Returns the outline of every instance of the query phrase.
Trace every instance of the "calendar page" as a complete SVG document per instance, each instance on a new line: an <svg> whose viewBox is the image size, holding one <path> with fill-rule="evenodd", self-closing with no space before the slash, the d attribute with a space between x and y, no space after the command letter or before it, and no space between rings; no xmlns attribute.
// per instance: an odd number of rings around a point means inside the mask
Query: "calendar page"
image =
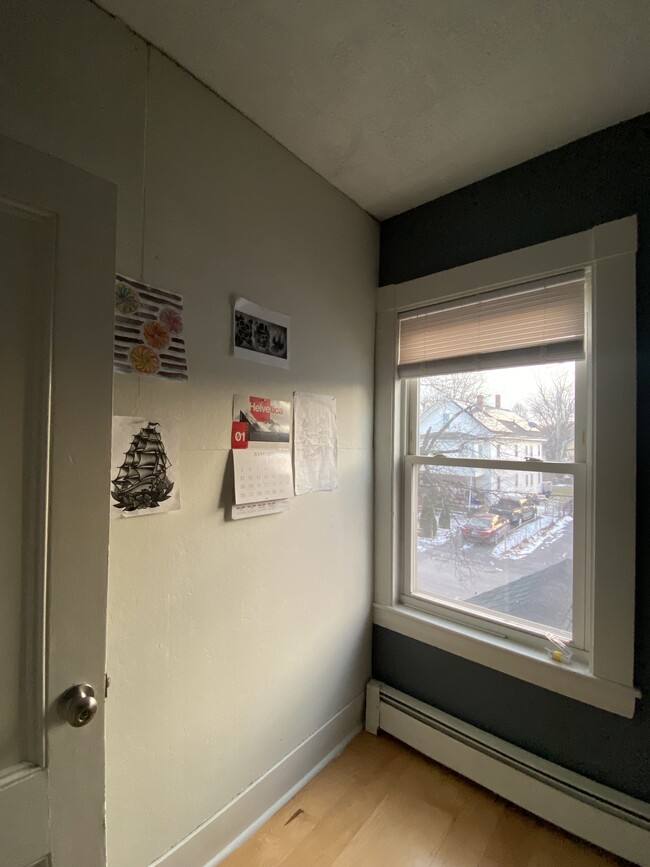
<svg viewBox="0 0 650 867"><path fill-rule="evenodd" d="M289 511L289 500L284 499L280 500L272 500L241 505L233 504L231 512L231 519L237 520L285 512Z"/></svg>
<svg viewBox="0 0 650 867"><path fill-rule="evenodd" d="M249 448L233 450L235 482L235 501L237 505L289 498L293 496L293 485L291 452L289 448Z"/></svg>

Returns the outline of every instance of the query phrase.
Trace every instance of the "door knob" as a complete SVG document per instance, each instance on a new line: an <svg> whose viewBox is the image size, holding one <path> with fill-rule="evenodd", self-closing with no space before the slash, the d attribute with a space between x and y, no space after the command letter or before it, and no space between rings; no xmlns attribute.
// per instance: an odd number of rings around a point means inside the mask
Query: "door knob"
<svg viewBox="0 0 650 867"><path fill-rule="evenodd" d="M93 688L88 684L78 684L65 691L57 701L57 712L60 718L75 728L87 725L94 718L98 707Z"/></svg>

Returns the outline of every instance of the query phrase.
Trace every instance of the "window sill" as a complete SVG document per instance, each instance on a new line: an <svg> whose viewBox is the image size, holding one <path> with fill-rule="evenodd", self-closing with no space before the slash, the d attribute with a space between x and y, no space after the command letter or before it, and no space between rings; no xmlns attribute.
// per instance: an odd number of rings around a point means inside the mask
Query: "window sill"
<svg viewBox="0 0 650 867"><path fill-rule="evenodd" d="M398 633L554 692L627 718L633 718L636 699L641 697L641 692L633 687L596 677L587 666L573 662L568 666L554 662L544 653L536 649L516 644L508 639L447 621L401 604L391 605L374 604L374 623Z"/></svg>

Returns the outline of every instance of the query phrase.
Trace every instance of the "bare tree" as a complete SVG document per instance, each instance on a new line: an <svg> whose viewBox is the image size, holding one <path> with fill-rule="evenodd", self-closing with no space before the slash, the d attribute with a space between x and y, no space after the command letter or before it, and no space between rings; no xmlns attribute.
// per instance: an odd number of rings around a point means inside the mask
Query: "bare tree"
<svg viewBox="0 0 650 867"><path fill-rule="evenodd" d="M528 410L524 404L520 401L517 401L512 407L512 411L516 413L523 418L526 419L528 414Z"/></svg>
<svg viewBox="0 0 650 867"><path fill-rule="evenodd" d="M479 372L468 371L451 374L420 378L420 414L424 413L440 400L444 398L448 398L467 403L476 400L476 396L487 391L485 375Z"/></svg>
<svg viewBox="0 0 650 867"><path fill-rule="evenodd" d="M557 370L548 378L536 377L536 391L529 396L527 401L529 417L535 419L541 431L547 438L545 459L552 461L567 461L574 446L575 426L575 386L573 377L565 370Z"/></svg>
<svg viewBox="0 0 650 867"><path fill-rule="evenodd" d="M420 453L426 455L440 454L451 455L461 455L465 444L469 442L475 442L476 438L471 431L465 431L461 433L454 431L450 441L450 429L453 430L455 421L465 413L471 414L479 406L475 403L460 407L447 418L438 428L428 427L422 438L420 446Z"/></svg>
<svg viewBox="0 0 650 867"><path fill-rule="evenodd" d="M452 572L458 587L466 591L468 596L476 592L480 586L481 562L473 545L465 542L461 529L467 520L467 516L481 508L486 509L487 505L480 505L475 498L483 493L473 490L470 478L463 478L453 475L453 470L444 468L427 466L420 469L419 478L419 509L418 547L422 559L438 561L442 570L446 573ZM437 547L433 541L442 529L448 531L442 547Z"/></svg>
<svg viewBox="0 0 650 867"><path fill-rule="evenodd" d="M462 455L464 442L474 442L476 438L471 432L461 433L455 426L456 419L467 411L471 414L478 408L478 399L486 390L486 379L483 373L470 371L420 378L419 403L420 417L439 402L446 399L457 401L462 405L450 415L437 429L429 427L422 438L421 447L421 454L433 454ZM453 444L449 441L449 433L454 431Z"/></svg>

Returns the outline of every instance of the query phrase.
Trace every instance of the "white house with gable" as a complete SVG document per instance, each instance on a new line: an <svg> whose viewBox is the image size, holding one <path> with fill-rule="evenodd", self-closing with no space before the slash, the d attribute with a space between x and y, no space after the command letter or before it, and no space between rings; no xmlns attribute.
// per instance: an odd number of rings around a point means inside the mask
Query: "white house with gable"
<svg viewBox="0 0 650 867"><path fill-rule="evenodd" d="M517 412L502 407L500 395L496 395L493 405L488 404L480 394L473 403L449 398L442 398L421 415L419 430L421 454L461 458L514 460L543 459L546 439L535 422L529 421ZM523 464L521 470L494 470L479 468L460 467L453 470L458 483L478 494L488 492L495 495L537 494L542 492L542 473L534 471L533 467Z"/></svg>

